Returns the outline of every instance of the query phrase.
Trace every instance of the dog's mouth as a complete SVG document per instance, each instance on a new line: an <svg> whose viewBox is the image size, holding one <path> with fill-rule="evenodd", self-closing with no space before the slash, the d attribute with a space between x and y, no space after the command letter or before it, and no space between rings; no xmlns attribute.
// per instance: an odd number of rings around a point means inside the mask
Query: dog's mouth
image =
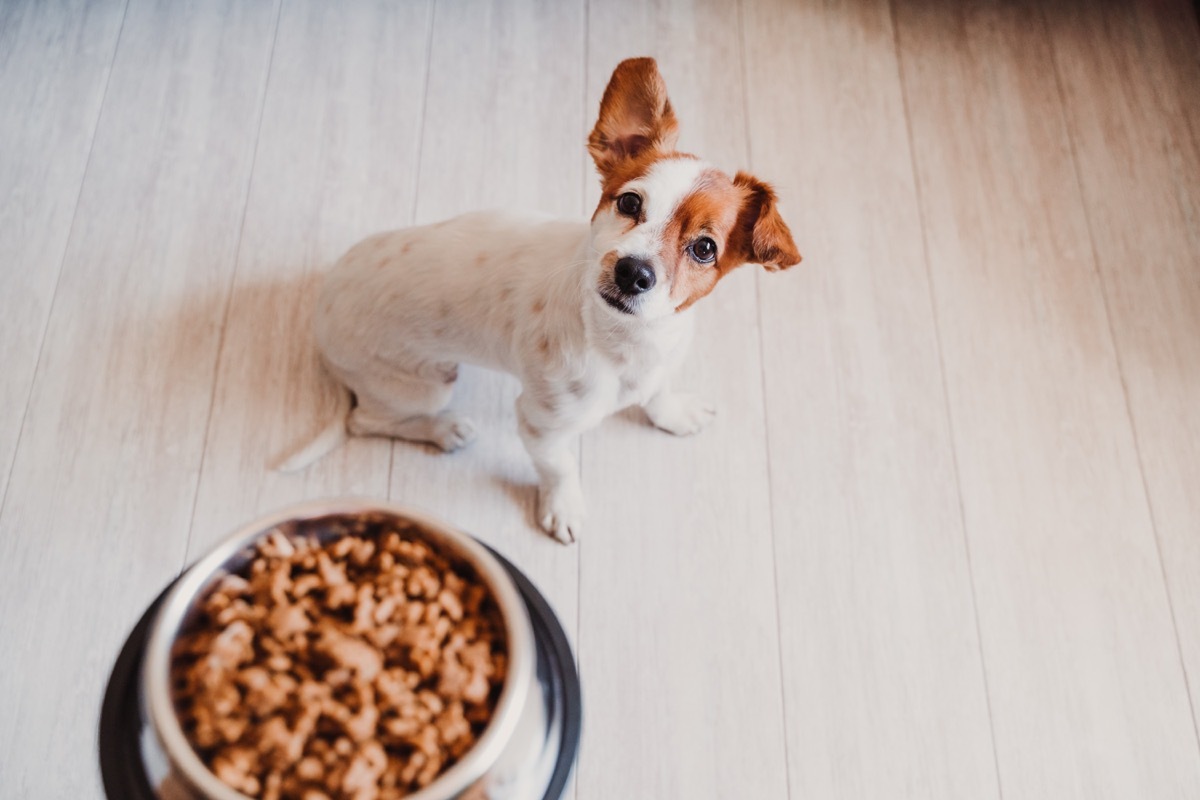
<svg viewBox="0 0 1200 800"><path fill-rule="evenodd" d="M598 293L607 305L625 314L634 314L634 309L618 294L614 290L601 288Z"/></svg>

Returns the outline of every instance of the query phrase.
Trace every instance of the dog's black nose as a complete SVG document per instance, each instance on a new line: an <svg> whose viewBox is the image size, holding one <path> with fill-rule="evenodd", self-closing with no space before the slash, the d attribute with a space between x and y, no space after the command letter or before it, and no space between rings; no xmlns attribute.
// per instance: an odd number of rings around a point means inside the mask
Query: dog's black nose
<svg viewBox="0 0 1200 800"><path fill-rule="evenodd" d="M617 287L626 295L637 295L648 291L655 285L656 279L653 268L645 261L634 257L623 257L616 262L614 276Z"/></svg>

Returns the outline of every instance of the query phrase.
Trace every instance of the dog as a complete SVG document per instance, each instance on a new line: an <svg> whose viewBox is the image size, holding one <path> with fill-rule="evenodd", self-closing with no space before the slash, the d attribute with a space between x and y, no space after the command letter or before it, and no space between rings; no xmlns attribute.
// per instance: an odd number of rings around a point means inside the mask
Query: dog
<svg viewBox="0 0 1200 800"><path fill-rule="evenodd" d="M285 471L300 469L353 435L395 437L454 451L476 437L473 422L446 408L462 362L512 373L523 386L515 405L519 434L539 476L538 522L558 541L569 544L579 536L586 509L572 441L625 406L640 405L653 425L676 436L696 433L714 417L714 408L700 397L671 390L670 381L688 349L694 326L692 307L734 269L749 262L776 272L802 260L770 185L742 171L732 177L694 156L675 151L678 124L657 65L651 57L620 62L609 81L587 146L600 175L603 194L589 224L491 211L466 214L444 222L374 235L349 249L326 278L314 316L315 339L326 370L342 385L336 416L322 433L279 467Z"/></svg>

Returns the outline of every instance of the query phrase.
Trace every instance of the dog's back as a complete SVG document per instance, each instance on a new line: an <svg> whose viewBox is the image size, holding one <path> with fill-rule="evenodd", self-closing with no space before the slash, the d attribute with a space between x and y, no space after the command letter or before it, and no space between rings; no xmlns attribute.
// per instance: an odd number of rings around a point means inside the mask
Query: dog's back
<svg viewBox="0 0 1200 800"><path fill-rule="evenodd" d="M521 321L529 318L532 309L578 303L562 294L578 290L585 265L578 252L587 239L586 224L490 211L466 214L441 223L386 233L366 239L345 254L329 275L316 310L316 337L323 357L339 371L357 372L385 361L401 367L428 360L476 365L515 372L518 367L514 348L520 348Z"/></svg>

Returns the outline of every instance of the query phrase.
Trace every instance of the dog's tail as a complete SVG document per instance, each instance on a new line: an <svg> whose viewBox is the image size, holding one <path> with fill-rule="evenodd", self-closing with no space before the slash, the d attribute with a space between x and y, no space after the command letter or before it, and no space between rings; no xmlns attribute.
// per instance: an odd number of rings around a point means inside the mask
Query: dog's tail
<svg viewBox="0 0 1200 800"><path fill-rule="evenodd" d="M348 436L346 426L347 418L352 406L352 395L345 387L339 385L336 390L338 394L334 414L330 421L314 438L291 453L277 460L274 469L280 472L296 472L304 469L342 444Z"/></svg>

